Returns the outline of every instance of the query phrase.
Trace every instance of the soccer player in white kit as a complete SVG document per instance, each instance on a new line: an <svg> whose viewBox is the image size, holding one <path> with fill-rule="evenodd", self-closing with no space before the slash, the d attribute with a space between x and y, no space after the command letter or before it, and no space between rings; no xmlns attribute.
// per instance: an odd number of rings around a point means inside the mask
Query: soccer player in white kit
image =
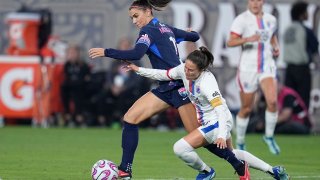
<svg viewBox="0 0 320 180"><path fill-rule="evenodd" d="M201 47L200 50L196 50L189 54L185 63L169 70L150 69L146 68L138 67L133 64L127 66L128 70L133 70L138 74L156 80L173 80L182 79L184 84L185 90L180 93L185 93L186 99L188 96L196 109L198 122L201 126L176 142L174 146L174 153L189 166L199 171L200 172L196 179L209 179L213 178L215 173L213 169L206 165L194 150L209 143L216 143L218 147L222 149L228 147L235 154L237 158L246 162L253 168L266 172L278 180L287 180L289 177L284 168L280 166L273 167L248 152L241 150L233 149L230 131L232 130L233 121L231 113L224 99L221 94L216 80L213 74L206 69L213 63L213 56L205 47ZM250 179L249 173L246 169L246 173L244 176L240 176L240 180L246 180ZM208 173L201 173L205 170Z"/></svg>
<svg viewBox="0 0 320 180"><path fill-rule="evenodd" d="M250 114L253 106L255 93L259 85L265 97L267 106L265 113L265 134L263 137L264 142L267 144L271 153L276 154L280 154L280 149L274 138L274 131L278 117L277 108L277 92L276 67L274 57L279 57L279 47L277 38L275 34L277 27L277 20L273 15L263 12L262 7L263 9L264 0L248 0L248 10L237 16L233 22L231 28L230 39L226 42L229 47L242 46L242 52L238 68L237 79L237 83L240 89L241 108L236 117L236 127L237 137L236 141L238 149L245 149L245 136Z"/></svg>

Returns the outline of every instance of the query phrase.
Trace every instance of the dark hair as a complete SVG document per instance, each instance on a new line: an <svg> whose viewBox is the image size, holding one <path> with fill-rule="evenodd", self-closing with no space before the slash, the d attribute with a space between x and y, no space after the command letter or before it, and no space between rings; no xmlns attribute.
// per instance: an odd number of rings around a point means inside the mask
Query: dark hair
<svg viewBox="0 0 320 180"><path fill-rule="evenodd" d="M212 54L206 47L203 46L198 49L200 50L196 50L190 53L187 57L187 59L191 61L195 64L197 65L197 66L200 70L204 70L208 68L209 66L213 64L214 60L214 56Z"/></svg>
<svg viewBox="0 0 320 180"><path fill-rule="evenodd" d="M139 7L143 9L154 9L158 11L159 11L163 10L161 9L167 6L171 1L172 0L135 0L131 5L129 9L129 10L135 7Z"/></svg>
<svg viewBox="0 0 320 180"><path fill-rule="evenodd" d="M307 11L308 3L303 1L298 1L294 3L291 9L291 19L294 21L299 21L302 15L304 15Z"/></svg>

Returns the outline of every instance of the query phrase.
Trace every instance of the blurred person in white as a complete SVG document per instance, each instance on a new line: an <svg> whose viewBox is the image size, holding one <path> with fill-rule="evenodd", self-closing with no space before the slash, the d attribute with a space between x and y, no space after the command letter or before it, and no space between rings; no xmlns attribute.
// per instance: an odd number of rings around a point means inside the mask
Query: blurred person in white
<svg viewBox="0 0 320 180"><path fill-rule="evenodd" d="M304 25L303 22L308 19L308 14L307 10L308 4L304 1L296 1L292 6L291 11L291 15L292 23L286 30L284 34L284 47L283 45L284 61L288 64L285 73L285 85L293 89L300 95L308 110L310 102L310 95L312 83L312 79L310 69L310 64L315 56L319 54L318 51L319 43L313 31L309 28Z"/></svg>
<svg viewBox="0 0 320 180"><path fill-rule="evenodd" d="M241 46L242 50L241 56L238 68L237 79L237 83L240 90L241 107L236 117L236 127L237 137L236 141L238 149L245 149L245 137L250 115L252 113L255 95L259 86L261 89L266 100L267 106L265 113L265 118L266 122L265 133L263 137L264 142L268 145L269 149L272 154L280 154L280 149L274 138L274 132L277 120L278 113L277 110L277 91L276 68L274 58L279 56L279 49L278 40L276 35L277 25L277 20L273 15L263 12L263 8L264 0L248 0L248 10L242 13L236 17L232 24L230 37L226 44L230 47Z"/></svg>

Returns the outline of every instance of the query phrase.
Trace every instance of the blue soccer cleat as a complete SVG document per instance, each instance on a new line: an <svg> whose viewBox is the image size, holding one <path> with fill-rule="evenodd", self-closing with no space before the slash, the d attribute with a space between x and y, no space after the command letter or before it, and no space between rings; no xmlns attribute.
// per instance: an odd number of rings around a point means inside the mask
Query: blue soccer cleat
<svg viewBox="0 0 320 180"><path fill-rule="evenodd" d="M245 143L237 143L236 145L237 149L242 150L246 150L246 146Z"/></svg>
<svg viewBox="0 0 320 180"><path fill-rule="evenodd" d="M271 153L276 155L280 154L280 148L277 144L274 138L273 137L269 137L263 136L263 139L264 141L268 146Z"/></svg>
<svg viewBox="0 0 320 180"><path fill-rule="evenodd" d="M281 166L276 166L272 168L273 172L273 177L277 180L289 180L290 178L288 174L286 172L285 168Z"/></svg>
<svg viewBox="0 0 320 180"><path fill-rule="evenodd" d="M215 172L213 168L209 168L211 169L210 172L207 173L201 172L197 175L196 180L212 180L215 176L216 173Z"/></svg>

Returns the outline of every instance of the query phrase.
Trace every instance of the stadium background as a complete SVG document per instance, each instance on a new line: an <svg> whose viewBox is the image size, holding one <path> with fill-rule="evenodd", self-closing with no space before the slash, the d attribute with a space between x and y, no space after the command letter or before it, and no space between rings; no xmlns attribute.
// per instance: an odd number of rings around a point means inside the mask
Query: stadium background
<svg viewBox="0 0 320 180"><path fill-rule="evenodd" d="M92 0L88 1L82 0L31 0L27 1L19 0L0 0L0 54L4 54L9 41L7 31L9 26L4 22L8 13L18 10L23 2L32 8L49 8L53 16L53 35L58 37L64 41L79 44L86 50L92 47L115 47L119 39L124 36L132 38L135 38L138 32L127 15L128 7L132 1L128 0ZM229 0L225 1L211 0L203 0L199 1L191 0L173 0L169 7L164 11L160 13L155 13L156 17L165 22L179 28L191 27L200 33L202 38L197 45L205 45L213 51L216 59L215 63L217 79L220 83L220 87L229 104L230 108L235 109L239 106L239 100L238 93L235 89L235 77L237 62L240 52L240 48L226 48L224 43L228 35L228 30L234 17L241 12L246 9L246 0ZM287 25L291 22L289 13L292 1L288 0L276 0L270 1L266 0L265 11L275 13L278 18L279 26L278 34L281 47L282 41L282 34ZM315 131L319 133L320 101L320 75L319 66L313 69L313 81L312 98L310 108L313 118L317 124ZM309 21L305 23L313 29L320 38L320 2L316 0L310 0L309 11ZM85 56L88 61L93 65L94 71L106 70L110 65L111 60L99 61L101 60L91 61ZM285 66L280 55L278 63L280 77L282 76ZM184 48L184 44L179 46L182 58L185 56ZM149 66L149 62L144 59L143 62L145 66Z"/></svg>

